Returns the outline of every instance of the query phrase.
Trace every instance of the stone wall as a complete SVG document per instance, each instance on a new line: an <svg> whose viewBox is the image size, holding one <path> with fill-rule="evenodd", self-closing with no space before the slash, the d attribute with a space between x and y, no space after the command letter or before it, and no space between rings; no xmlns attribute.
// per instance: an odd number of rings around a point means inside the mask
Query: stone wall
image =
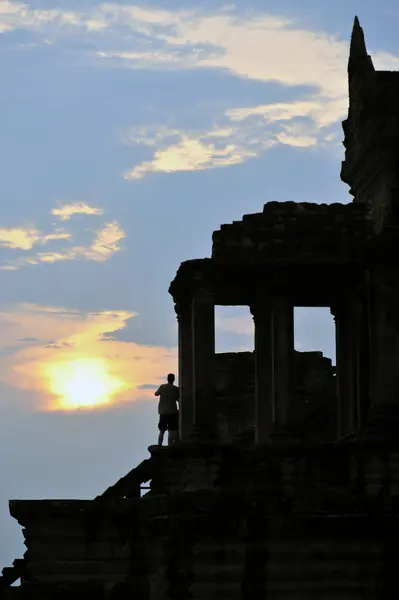
<svg viewBox="0 0 399 600"><path fill-rule="evenodd" d="M253 352L241 352L239 353L224 353L216 354L216 387L215 410L214 415L218 439L222 441L228 441L250 428L254 426L254 359Z"/></svg>
<svg viewBox="0 0 399 600"><path fill-rule="evenodd" d="M99 505L92 501L68 500L45 500L43 501L12 501L10 511L25 527L23 531L27 550L25 554L26 576L20 589L23 593L23 600L72 600L76 598L85 598L85 600L101 600L125 597L119 595L126 587L126 581L128 577L135 579L135 588L138 592L142 573L140 559L142 552L142 545L135 507L140 500L127 500Z"/></svg>
<svg viewBox="0 0 399 600"><path fill-rule="evenodd" d="M156 576L149 591L149 599L193 598L199 600L218 598L227 600L252 598L280 600L306 600L320 598L327 600L378 600L396 597L399 592L399 581L396 574L397 546L396 541L399 530L398 448L358 442L354 444L303 444L265 449L210 448L206 450L174 448L169 454L154 448L154 497L148 496L146 514L150 513L150 504L154 501L154 519L146 522L149 562L148 571ZM170 495L162 510L158 498L167 485ZM152 546L164 560L152 561Z"/></svg>
<svg viewBox="0 0 399 600"><path fill-rule="evenodd" d="M94 600L186 600L237 599L306 600L320 598L327 600L382 600L399 597L399 581L397 574L397 538L399 534L399 445L358 440L354 443L288 444L244 449L231 446L183 444L168 448L151 447L152 491L141 499L112 501L100 506L88 501L17 501L11 503L11 512L23 526L26 546L27 577L22 587L24 600L73 600L78 597Z"/></svg>
<svg viewBox="0 0 399 600"><path fill-rule="evenodd" d="M318 439L331 439L335 431L336 391L335 370L329 358L324 357L321 352L301 352L295 351L295 397L292 409L291 420L297 435L310 439L316 434ZM216 393L214 417L219 441L228 441L253 428L254 424L254 352L241 352L239 353L224 353L216 354ZM317 414L326 414L325 425L321 428L309 428L306 424L310 419L314 419Z"/></svg>

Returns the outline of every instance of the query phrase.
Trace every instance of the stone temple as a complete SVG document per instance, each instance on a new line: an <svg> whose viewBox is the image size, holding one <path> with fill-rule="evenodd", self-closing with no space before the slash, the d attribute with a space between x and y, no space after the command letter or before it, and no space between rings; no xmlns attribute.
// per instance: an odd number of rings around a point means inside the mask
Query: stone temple
<svg viewBox="0 0 399 600"><path fill-rule="evenodd" d="M343 123L345 154L340 177L348 184L354 201L344 204L269 202L259 214L249 214L213 233L212 257L182 263L170 288L179 322L179 384L181 388L180 441L168 448L149 447L150 457L93 501L11 500L10 513L22 525L27 551L0 577L0 599L162 600L378 600L399 597L399 72L376 71L367 52L362 29L355 19L349 57L349 115ZM293 307L330 307L336 326L336 367L319 352L295 352L293 334ZM214 305L249 305L254 320L255 352L215 355Z"/></svg>

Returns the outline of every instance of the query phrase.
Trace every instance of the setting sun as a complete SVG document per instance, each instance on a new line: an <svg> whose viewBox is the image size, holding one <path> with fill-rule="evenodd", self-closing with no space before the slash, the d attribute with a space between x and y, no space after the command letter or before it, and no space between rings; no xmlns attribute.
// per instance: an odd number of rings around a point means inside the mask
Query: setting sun
<svg viewBox="0 0 399 600"><path fill-rule="evenodd" d="M126 389L126 382L109 372L109 366L103 358L80 358L72 360L51 364L46 367L46 374L49 381L49 389L51 393L57 396L57 407L66 410L94 407L109 404L115 394Z"/></svg>

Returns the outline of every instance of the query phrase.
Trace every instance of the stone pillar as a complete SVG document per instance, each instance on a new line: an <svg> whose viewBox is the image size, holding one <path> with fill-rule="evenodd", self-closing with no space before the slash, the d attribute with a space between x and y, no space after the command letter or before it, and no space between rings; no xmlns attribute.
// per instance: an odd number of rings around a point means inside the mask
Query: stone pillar
<svg viewBox="0 0 399 600"><path fill-rule="evenodd" d="M194 297L193 302L192 328L193 336L193 375L194 397L194 426L202 439L212 438L214 425L214 419L212 411L215 392L215 311L213 298L209 296L203 296L199 295Z"/></svg>
<svg viewBox="0 0 399 600"><path fill-rule="evenodd" d="M374 411L384 410L399 406L399 290L398 269L396 264L375 264L371 270L370 278L371 300L370 321L371 347L372 357L371 368L373 376L373 385L372 406Z"/></svg>
<svg viewBox="0 0 399 600"><path fill-rule="evenodd" d="M294 374L294 307L288 296L284 293L280 293L275 298L273 304L274 370L274 404L275 408L274 421L274 425L275 433L285 432L289 424L289 416L290 406L293 400Z"/></svg>
<svg viewBox="0 0 399 600"><path fill-rule="evenodd" d="M398 439L399 425L399 314L399 285L397 264L391 260L397 257L391 244L389 245L379 249L380 255L375 258L375 262L369 267L367 274L368 321L369 327L369 378L370 406L367 416L367 422L364 431L365 435L382 439Z"/></svg>
<svg viewBox="0 0 399 600"><path fill-rule="evenodd" d="M259 444L268 441L272 435L286 434L288 428L290 407L293 397L294 375L294 335L293 306L288 297L283 293L279 293L273 298L262 301L258 300L251 305L251 311L254 317L255 329L255 442Z"/></svg>
<svg viewBox="0 0 399 600"><path fill-rule="evenodd" d="M275 416L274 411L273 343L273 315L271 302L266 301L252 304L250 308L254 319L254 348L255 370L255 443L260 444L268 441L272 433Z"/></svg>
<svg viewBox="0 0 399 600"><path fill-rule="evenodd" d="M349 305L351 301L346 304L343 303L335 306L332 310L335 322L336 342L337 402L337 438L341 439L355 432L356 426L356 357L355 330L352 311L350 309Z"/></svg>
<svg viewBox="0 0 399 600"><path fill-rule="evenodd" d="M179 363L179 380L180 400L179 423L179 439L186 442L190 437L192 432L194 420L194 405L193 382L193 339L192 316L192 304L191 300L183 304L179 304L177 311L179 334L178 333L179 351L178 357Z"/></svg>
<svg viewBox="0 0 399 600"><path fill-rule="evenodd" d="M358 308L355 312L356 340L356 425L359 432L364 428L370 407L370 383L371 379L370 374L370 351L369 332L368 315L366 297L366 292L358 300Z"/></svg>

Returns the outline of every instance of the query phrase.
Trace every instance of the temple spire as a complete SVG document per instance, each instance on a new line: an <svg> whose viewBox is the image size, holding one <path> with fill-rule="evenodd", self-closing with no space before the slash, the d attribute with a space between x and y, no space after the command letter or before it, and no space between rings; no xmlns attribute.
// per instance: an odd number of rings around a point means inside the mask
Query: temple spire
<svg viewBox="0 0 399 600"><path fill-rule="evenodd" d="M362 67L366 66L366 69L374 70L371 58L368 54L363 30L357 16L355 16L350 43L350 49L348 67L348 72L353 72L358 70L358 66L362 71Z"/></svg>
<svg viewBox="0 0 399 600"><path fill-rule="evenodd" d="M352 65L360 61L368 60L368 55L365 40L364 33L357 16L355 16L352 32L350 44L349 65Z"/></svg>

